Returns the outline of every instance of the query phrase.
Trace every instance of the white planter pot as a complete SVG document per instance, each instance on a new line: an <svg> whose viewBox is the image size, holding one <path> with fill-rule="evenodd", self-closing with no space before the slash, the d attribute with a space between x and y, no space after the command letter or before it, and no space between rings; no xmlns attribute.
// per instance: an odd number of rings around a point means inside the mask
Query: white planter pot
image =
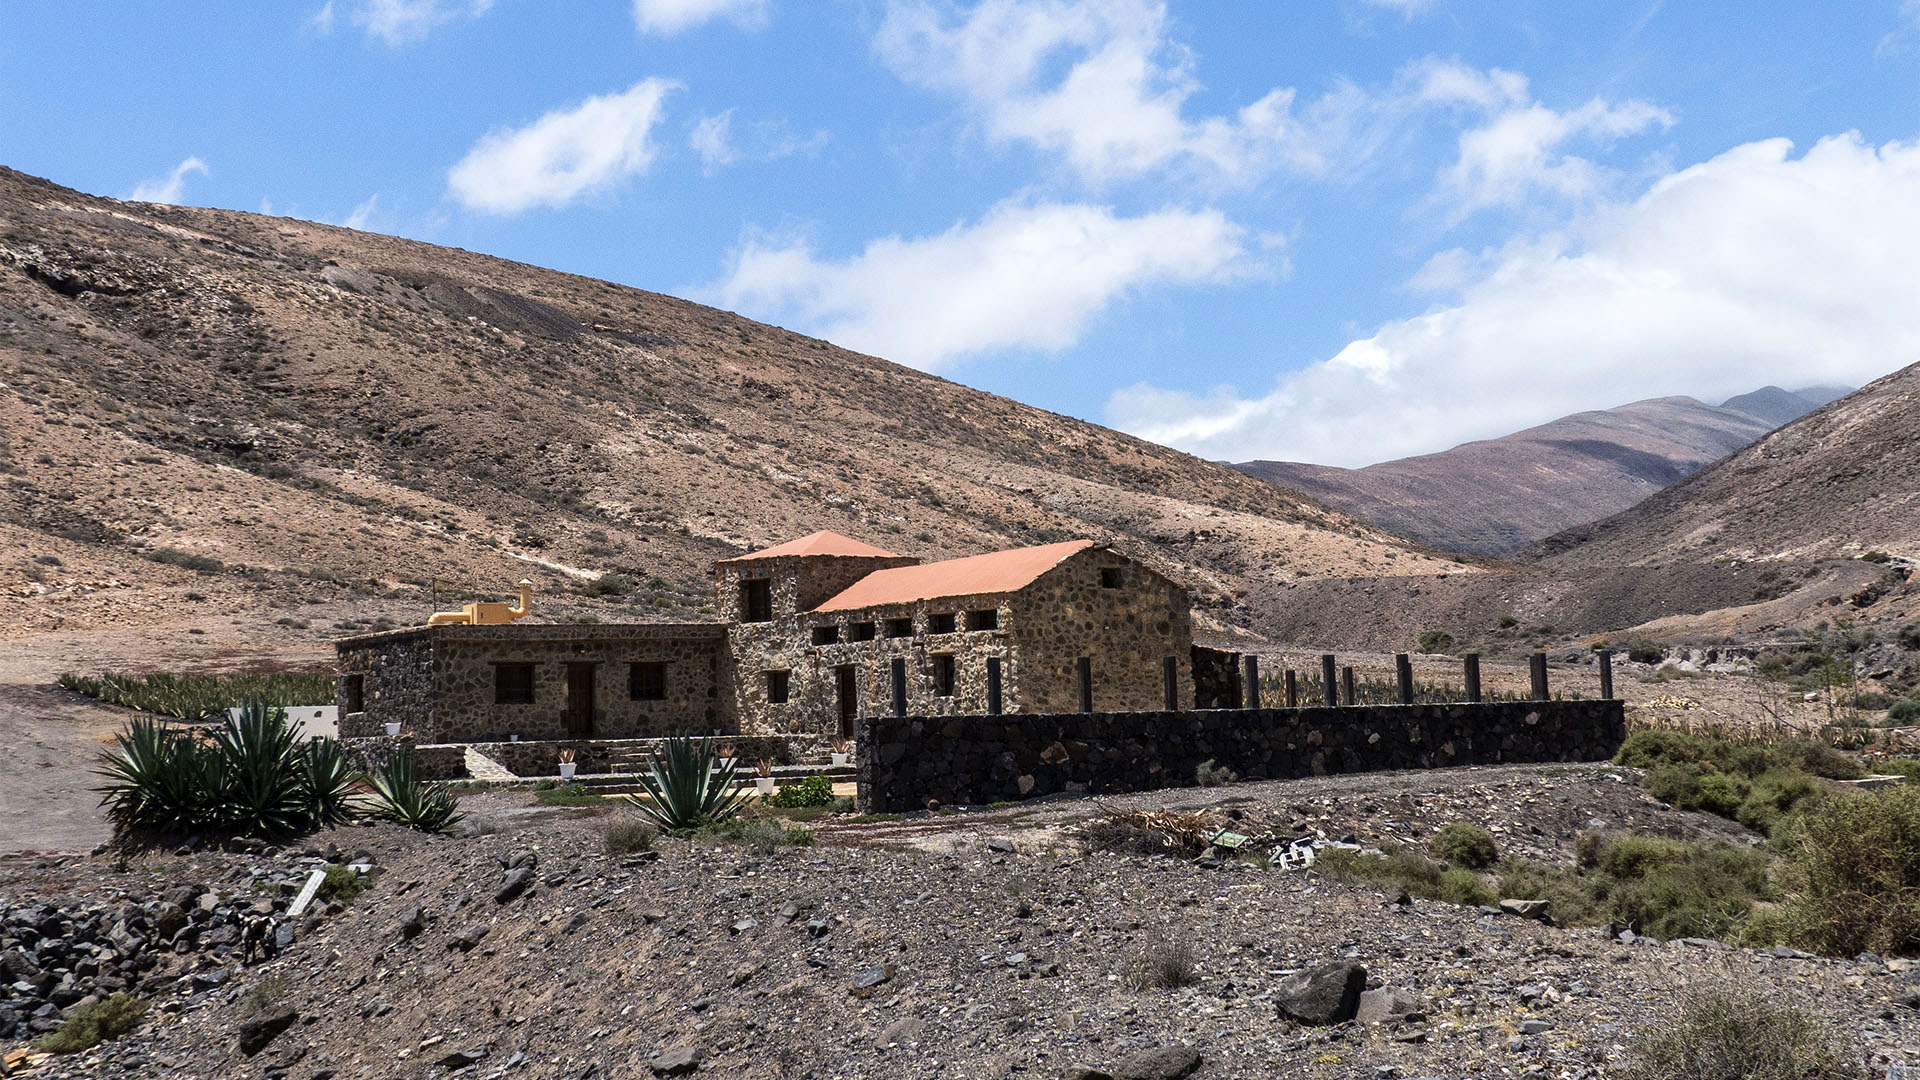
<svg viewBox="0 0 1920 1080"><path fill-rule="evenodd" d="M516 734L509 734L509 741L515 743L519 742L519 736Z"/></svg>
<svg viewBox="0 0 1920 1080"><path fill-rule="evenodd" d="M770 777L756 777L755 782L758 793L763 796L772 795L776 789L776 783L774 778Z"/></svg>
<svg viewBox="0 0 1920 1080"><path fill-rule="evenodd" d="M385 733L388 737L397 737L400 733L401 725L396 722L389 722L382 725Z"/></svg>
<svg viewBox="0 0 1920 1080"><path fill-rule="evenodd" d="M849 753L840 752L832 752L831 757L832 765L836 767L844 766L848 764Z"/></svg>
<svg viewBox="0 0 1920 1080"><path fill-rule="evenodd" d="M574 778L577 765L575 762L560 762L558 766L560 779L569 780Z"/></svg>

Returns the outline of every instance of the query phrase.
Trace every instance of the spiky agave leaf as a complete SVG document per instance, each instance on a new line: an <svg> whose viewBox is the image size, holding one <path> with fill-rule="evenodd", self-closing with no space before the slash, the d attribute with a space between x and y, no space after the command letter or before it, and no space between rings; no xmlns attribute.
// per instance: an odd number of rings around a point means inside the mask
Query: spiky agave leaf
<svg viewBox="0 0 1920 1080"><path fill-rule="evenodd" d="M247 835L278 836L307 830L311 817L305 790L305 768L297 738L280 707L258 702L246 702L235 716L229 716L214 737L214 745L227 765L228 783L221 802L232 811L234 829Z"/></svg>
<svg viewBox="0 0 1920 1080"><path fill-rule="evenodd" d="M427 832L445 832L465 816L458 811L455 797L446 785L419 781L412 753L397 753L390 756L382 767L370 774L376 801L375 817Z"/></svg>
<svg viewBox="0 0 1920 1080"><path fill-rule="evenodd" d="M303 788L309 820L314 827L328 827L344 823L351 815L350 797L352 788L358 777L349 765L339 742L333 738L317 737L307 741L303 749L304 783Z"/></svg>
<svg viewBox="0 0 1920 1080"><path fill-rule="evenodd" d="M211 796L225 780L219 760L201 760L209 755L190 735L167 727L151 717L135 717L115 737L115 748L105 753L96 772L109 782L99 788L110 821L121 836L143 833L188 833L201 828L210 815ZM211 792L206 782L210 776L215 784Z"/></svg>
<svg viewBox="0 0 1920 1080"><path fill-rule="evenodd" d="M745 802L747 793L733 791L736 768L735 763L718 764L709 746L696 743L689 736L673 736L652 752L648 773L638 776L650 799L627 795L627 801L641 814L665 831L684 831L734 816Z"/></svg>

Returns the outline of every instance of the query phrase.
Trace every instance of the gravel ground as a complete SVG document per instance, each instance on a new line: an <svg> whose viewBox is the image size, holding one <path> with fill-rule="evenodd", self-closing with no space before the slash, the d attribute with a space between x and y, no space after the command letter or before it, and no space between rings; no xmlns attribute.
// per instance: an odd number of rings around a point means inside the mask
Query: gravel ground
<svg viewBox="0 0 1920 1080"><path fill-rule="evenodd" d="M520 794L465 799L479 835L437 839L386 827L341 829L313 841L372 854L379 883L338 914L297 922L297 940L271 960L247 967L204 953L161 956L155 1019L102 1051L38 1065L31 1075L74 1077L435 1077L624 1077L674 1074L673 1051L692 1051L700 1074L731 1077L1068 1077L1109 1070L1140 1051L1186 1045L1201 1055L1195 1077L1598 1076L1617 1063L1634 1031L1670 1016L1681 988L1726 979L1793 995L1838 1023L1876 1064L1920 1064L1920 1014L1894 1003L1910 989L1904 963L1788 957L1710 944L1631 940L1417 899L1407 903L1308 873L1083 852L1072 825L1101 807L1090 800L871 823L820 821L821 846L773 851L662 839L656 856L607 856L592 811L531 808ZM1215 811L1360 839L1412 838L1467 813L1495 827L1510 850L1559 859L1590 817L1683 835L1738 835L1739 829L1711 817L1656 808L1621 769L1512 767L1249 784L1104 800L1107 806ZM153 856L117 870L107 858L0 859L0 897L134 902L186 880L232 889L295 854ZM1364 964L1369 984L1406 989L1423 1018L1378 1025L1301 1026L1276 1015L1282 981L1295 970L1339 960ZM1136 989L1130 973L1184 941L1197 981L1176 988ZM253 1056L237 1048L249 1001L258 1018L290 1010L289 1026ZM506 865L532 856L525 892L498 900ZM233 972L220 986L178 977L216 967ZM417 906L419 933L402 933Z"/></svg>

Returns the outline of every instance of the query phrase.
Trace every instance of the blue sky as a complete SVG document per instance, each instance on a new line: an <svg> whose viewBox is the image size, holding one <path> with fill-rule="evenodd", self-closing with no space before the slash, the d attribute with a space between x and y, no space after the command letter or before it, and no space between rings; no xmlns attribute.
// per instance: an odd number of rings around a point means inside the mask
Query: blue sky
<svg viewBox="0 0 1920 1080"><path fill-rule="evenodd" d="M415 237L697 299L1214 458L1287 458L1353 466L1503 433L1565 413L1671 393L1717 400L1765 384L1862 383L1920 358L1920 0L1566 3L1561 0L1249 0L1159 4L1146 0L637 0L560 4L518 0L344 0L260 4L10 4L0 27L0 162L92 193L270 212Z"/></svg>

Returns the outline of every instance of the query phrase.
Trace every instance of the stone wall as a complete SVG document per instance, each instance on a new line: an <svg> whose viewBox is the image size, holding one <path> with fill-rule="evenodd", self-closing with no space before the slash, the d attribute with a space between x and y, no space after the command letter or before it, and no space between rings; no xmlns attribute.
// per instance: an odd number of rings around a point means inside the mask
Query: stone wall
<svg viewBox="0 0 1920 1080"><path fill-rule="evenodd" d="M660 739L616 743L599 740L554 740L461 744L462 751L468 745L517 776L530 778L557 777L560 750L573 749L577 774L645 771L650 752L661 745ZM697 743L732 746L743 770L764 758L780 765L827 760L825 747L816 746L813 740L778 737L719 736L695 739Z"/></svg>
<svg viewBox="0 0 1920 1080"><path fill-rule="evenodd" d="M336 643L340 721L339 734L343 739L380 736L387 721L401 723L403 731L426 730L432 709L432 651L428 628L422 627L344 639ZM358 678L363 711L348 713L351 700L349 681Z"/></svg>
<svg viewBox="0 0 1920 1080"><path fill-rule="evenodd" d="M358 771L370 773L381 769L394 753L410 753L414 758L418 779L432 781L462 780L469 775L465 760L464 747L459 745L433 745L415 746L409 736L389 737L382 734L377 736L342 738L342 747L350 765Z"/></svg>
<svg viewBox="0 0 1920 1080"><path fill-rule="evenodd" d="M336 643L342 705L349 703L349 678L360 677L363 711L342 716L342 737L382 735L384 722L400 722L402 733L424 743L503 741L515 733L527 741L575 736L567 727L570 665L593 666L593 718L587 738L631 738L733 730L735 723L730 690L725 684L725 628L717 624L556 625L516 623L498 626L441 626L344 639ZM496 703L496 667L502 663L533 663L532 703ZM628 691L631 664L666 663L665 698L635 700Z"/></svg>
<svg viewBox="0 0 1920 1080"><path fill-rule="evenodd" d="M1250 780L1372 771L1505 763L1603 760L1611 756L1624 738L1624 709L1616 700L1394 706L1047 715L1010 717L863 717L857 755L860 809L865 813L922 810L930 799L946 804L976 804L1056 794L1100 794L1194 785L1196 765L1209 760Z"/></svg>
<svg viewBox="0 0 1920 1080"><path fill-rule="evenodd" d="M1019 693L1010 697L1009 713L1067 713L1081 709L1077 660L1086 656L1091 661L1094 710L1105 712L1162 710L1166 707L1164 661L1169 657L1176 659L1177 700L1184 708L1193 706L1191 608L1185 591L1172 581L1109 549L1096 547L1077 553L1018 593L1018 619L1013 623L1014 648L1019 660ZM1103 573L1118 575L1113 588L1103 582Z"/></svg>

